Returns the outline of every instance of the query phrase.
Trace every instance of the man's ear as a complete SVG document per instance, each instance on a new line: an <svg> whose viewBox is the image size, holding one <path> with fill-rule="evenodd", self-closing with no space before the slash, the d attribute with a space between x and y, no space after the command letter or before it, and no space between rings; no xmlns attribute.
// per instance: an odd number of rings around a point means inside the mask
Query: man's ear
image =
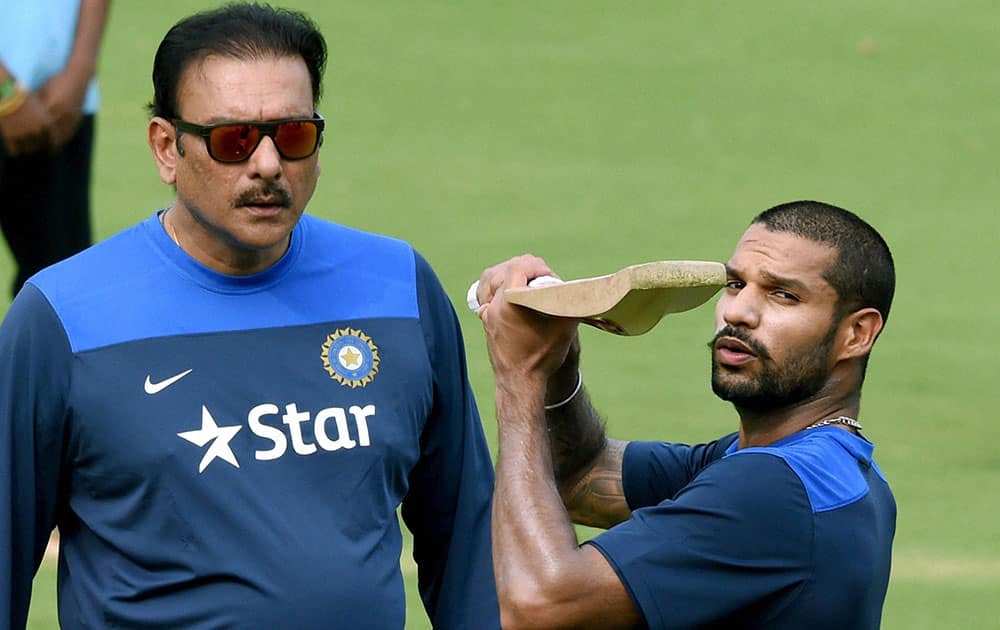
<svg viewBox="0 0 1000 630"><path fill-rule="evenodd" d="M844 360L862 357L870 353L872 347L884 324L881 314L877 309L868 307L851 313L844 317L840 325L840 345L839 358Z"/></svg>
<svg viewBox="0 0 1000 630"><path fill-rule="evenodd" d="M165 184L172 185L176 183L176 172L177 160L184 155L179 151L176 139L176 129L169 121L160 117L155 117L150 120L147 131L147 139L155 160L160 177Z"/></svg>

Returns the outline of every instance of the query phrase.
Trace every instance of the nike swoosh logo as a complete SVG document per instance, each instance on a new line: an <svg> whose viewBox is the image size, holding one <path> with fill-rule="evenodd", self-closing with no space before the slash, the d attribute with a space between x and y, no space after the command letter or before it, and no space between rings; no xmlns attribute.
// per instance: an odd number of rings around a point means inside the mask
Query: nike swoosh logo
<svg viewBox="0 0 1000 630"><path fill-rule="evenodd" d="M150 376L147 375L144 385L144 389L147 394L152 395L157 394L186 376L194 370L192 368L161 381L154 383L150 380Z"/></svg>

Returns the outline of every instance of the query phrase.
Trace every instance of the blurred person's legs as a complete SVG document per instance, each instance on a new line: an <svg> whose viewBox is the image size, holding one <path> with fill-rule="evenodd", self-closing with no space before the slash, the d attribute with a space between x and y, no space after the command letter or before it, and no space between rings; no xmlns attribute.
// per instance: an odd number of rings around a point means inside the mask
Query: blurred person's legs
<svg viewBox="0 0 1000 630"><path fill-rule="evenodd" d="M27 279L43 268L79 252L91 244L90 201L91 162L94 133L94 116L85 116L77 133L56 155L41 153L13 158L7 156L0 142L0 228L13 255L17 268L11 293L16 294Z"/></svg>

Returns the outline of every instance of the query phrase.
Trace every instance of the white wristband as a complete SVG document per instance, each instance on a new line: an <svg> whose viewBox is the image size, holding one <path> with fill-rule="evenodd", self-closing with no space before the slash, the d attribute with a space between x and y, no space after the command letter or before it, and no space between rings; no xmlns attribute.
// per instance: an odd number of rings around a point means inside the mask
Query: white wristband
<svg viewBox="0 0 1000 630"><path fill-rule="evenodd" d="M549 405L544 405L544 410L552 410L564 406L576 397L582 388L582 371L578 368L578 380L575 388L569 396L563 400L557 403Z"/></svg>

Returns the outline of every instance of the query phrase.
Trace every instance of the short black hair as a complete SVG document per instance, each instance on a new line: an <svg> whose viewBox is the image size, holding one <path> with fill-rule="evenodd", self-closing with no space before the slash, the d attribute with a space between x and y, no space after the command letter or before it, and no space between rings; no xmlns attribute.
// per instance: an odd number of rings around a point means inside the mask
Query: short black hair
<svg viewBox="0 0 1000 630"><path fill-rule="evenodd" d="M827 203L806 200L780 204L763 212L753 219L751 225L760 224L770 231L790 233L832 247L837 253L837 259L822 276L838 293L838 317L868 306L877 309L885 322L888 317L895 290L895 274L893 258L885 240L873 227L852 212Z"/></svg>
<svg viewBox="0 0 1000 630"><path fill-rule="evenodd" d="M239 2L189 16L176 23L166 34L155 55L152 75L155 98L148 106L150 114L168 119L177 118L179 107L177 100L178 85L183 72L193 63L214 55L244 60L251 60L272 57L301 57L307 66L311 81L314 107L318 104L322 93L322 76L326 61L327 51L325 39L314 22L303 13L262 4Z"/></svg>

